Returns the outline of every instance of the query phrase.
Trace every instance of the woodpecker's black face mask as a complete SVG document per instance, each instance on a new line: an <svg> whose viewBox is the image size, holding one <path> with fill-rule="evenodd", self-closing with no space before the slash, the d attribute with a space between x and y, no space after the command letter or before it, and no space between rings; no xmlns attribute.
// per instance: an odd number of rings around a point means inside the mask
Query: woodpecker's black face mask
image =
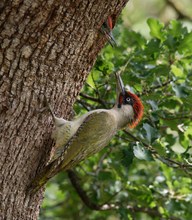
<svg viewBox="0 0 192 220"><path fill-rule="evenodd" d="M134 101L132 97L128 94L129 93L125 91L125 94L120 93L119 97L118 108L121 108L121 105L133 105Z"/></svg>

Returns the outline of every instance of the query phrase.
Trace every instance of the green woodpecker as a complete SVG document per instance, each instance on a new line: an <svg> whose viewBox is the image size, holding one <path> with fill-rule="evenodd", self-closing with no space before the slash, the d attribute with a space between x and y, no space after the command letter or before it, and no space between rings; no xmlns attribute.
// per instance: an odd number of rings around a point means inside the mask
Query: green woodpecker
<svg viewBox="0 0 192 220"><path fill-rule="evenodd" d="M138 124L142 117L144 108L141 101L138 96L134 94L129 91L126 91L122 80L119 74L117 72L116 77L117 82L116 93L117 93L116 102L113 108L108 110L106 109L99 109L88 112L76 119L72 121L68 121L64 119L55 116L51 110L51 113L54 120L55 128L52 134L52 136L55 141L55 154L54 159L61 154L63 155L62 169L65 170L72 168L76 165L81 161L94 154L98 152L105 147L116 133L117 131L126 127L134 128Z"/></svg>

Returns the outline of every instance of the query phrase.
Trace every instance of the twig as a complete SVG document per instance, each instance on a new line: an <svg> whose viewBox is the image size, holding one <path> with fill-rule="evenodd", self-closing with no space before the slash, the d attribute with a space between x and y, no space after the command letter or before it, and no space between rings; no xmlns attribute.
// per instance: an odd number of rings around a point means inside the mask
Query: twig
<svg viewBox="0 0 192 220"><path fill-rule="evenodd" d="M80 93L80 96L89 100L96 102L100 104L106 108L107 107L104 100L100 99L101 98L97 98L84 94L85 93Z"/></svg>
<svg viewBox="0 0 192 220"><path fill-rule="evenodd" d="M185 163L181 163L177 161L175 161L169 158L161 156L162 155L159 155L157 151L150 145L145 142L141 139L137 137L136 137L129 132L124 130L125 133L131 137L136 141L140 142L147 150L149 150L154 157L167 165L173 168L178 168L182 170L187 173L191 178L192 176L192 174L186 169L192 169L192 165Z"/></svg>
<svg viewBox="0 0 192 220"><path fill-rule="evenodd" d="M163 117L159 115L158 116L158 117L164 120L172 120L185 119L192 119L192 115L179 116L171 117Z"/></svg>
<svg viewBox="0 0 192 220"><path fill-rule="evenodd" d="M82 101L84 100L77 100L77 101L81 106L82 104L82 106L85 110L90 111L90 110L92 107L92 106L88 104L89 103Z"/></svg>
<svg viewBox="0 0 192 220"><path fill-rule="evenodd" d="M106 157L110 154L111 150L110 148L110 150L102 155L99 161L96 171L96 174L97 176L102 169L103 167L103 162Z"/></svg>
<svg viewBox="0 0 192 220"><path fill-rule="evenodd" d="M137 95L139 96L142 96L152 92L154 92L154 90L161 88L166 86L172 82L175 82L177 80L169 80L159 85L151 87L150 88L149 90L145 90L141 93Z"/></svg>

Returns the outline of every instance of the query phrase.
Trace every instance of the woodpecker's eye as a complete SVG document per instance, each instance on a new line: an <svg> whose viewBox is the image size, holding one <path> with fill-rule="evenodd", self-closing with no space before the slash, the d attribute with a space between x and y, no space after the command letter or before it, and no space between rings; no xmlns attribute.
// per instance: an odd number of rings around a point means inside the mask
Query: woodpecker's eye
<svg viewBox="0 0 192 220"><path fill-rule="evenodd" d="M134 105L133 104L133 100L130 96L126 96L128 97L125 97L124 104Z"/></svg>

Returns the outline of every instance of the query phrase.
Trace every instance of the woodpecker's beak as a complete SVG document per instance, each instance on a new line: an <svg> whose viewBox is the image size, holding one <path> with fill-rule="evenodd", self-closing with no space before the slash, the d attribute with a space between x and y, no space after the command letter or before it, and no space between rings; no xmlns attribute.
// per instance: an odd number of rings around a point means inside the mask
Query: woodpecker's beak
<svg viewBox="0 0 192 220"><path fill-rule="evenodd" d="M118 73L115 73L116 79L116 94L117 98L116 103L117 103L119 108L121 107L120 98L119 100L120 94L122 94L124 98L126 94L125 87L120 75L120 72L116 72Z"/></svg>
<svg viewBox="0 0 192 220"><path fill-rule="evenodd" d="M119 72L115 73L115 74L117 82L116 88L117 86L116 91L117 89L117 95L119 98L119 95L121 92L124 97L126 92L125 89L125 87L120 75L120 72Z"/></svg>
<svg viewBox="0 0 192 220"><path fill-rule="evenodd" d="M112 47L117 46L117 43L112 33L113 32L110 33L106 36L108 40L108 41Z"/></svg>

